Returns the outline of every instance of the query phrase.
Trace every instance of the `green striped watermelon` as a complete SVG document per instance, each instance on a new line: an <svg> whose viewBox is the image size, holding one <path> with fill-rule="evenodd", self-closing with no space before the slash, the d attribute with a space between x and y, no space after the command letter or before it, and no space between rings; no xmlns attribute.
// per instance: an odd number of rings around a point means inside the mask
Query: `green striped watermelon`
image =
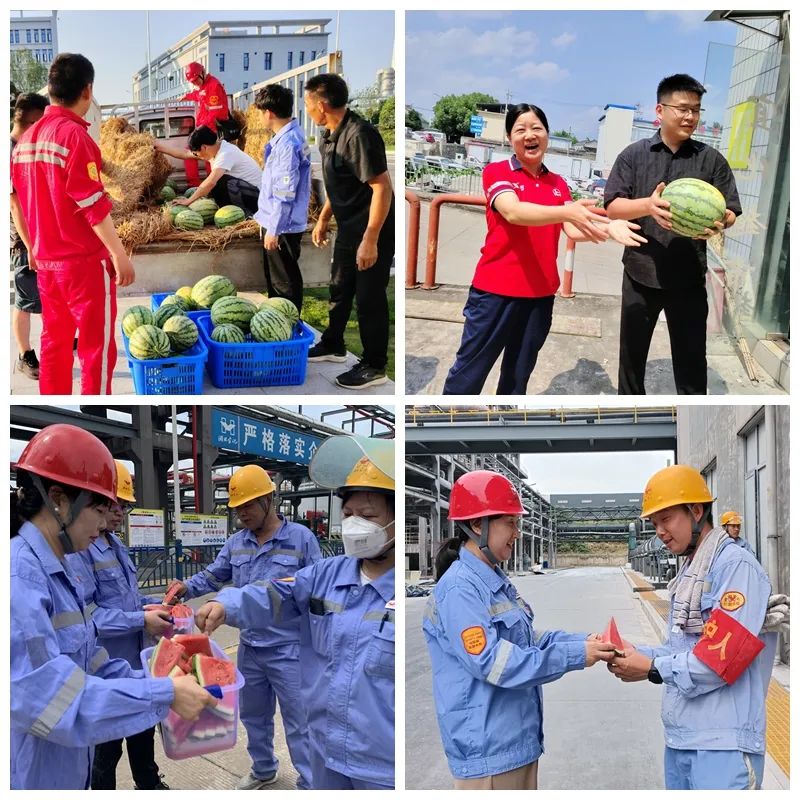
<svg viewBox="0 0 800 800"><path fill-rule="evenodd" d="M231 226L239 223L245 221L245 212L239 207L235 205L227 205L220 208L214 215L214 224L220 228Z"/></svg>
<svg viewBox="0 0 800 800"><path fill-rule="evenodd" d="M176 193L174 189L169 185L165 185L160 191L160 200L163 202L168 202L173 201L176 197Z"/></svg>
<svg viewBox="0 0 800 800"><path fill-rule="evenodd" d="M176 196L177 196L179 189L178 185L174 178L170 177L165 183L165 186L169 187L174 191Z"/></svg>
<svg viewBox="0 0 800 800"><path fill-rule="evenodd" d="M241 344L245 342L245 335L241 329L236 325L232 324L224 324L216 326L212 331L211 338L214 342L222 343L232 343Z"/></svg>
<svg viewBox="0 0 800 800"><path fill-rule="evenodd" d="M203 219L205 225L214 221L215 214L219 208L217 204L212 198L204 197L190 204L189 208L194 211L200 214Z"/></svg>
<svg viewBox="0 0 800 800"><path fill-rule="evenodd" d="M169 204L164 207L164 213L173 224L175 223L175 220L178 214L186 210L187 207L180 205L173 204Z"/></svg>
<svg viewBox="0 0 800 800"><path fill-rule="evenodd" d="M725 198L717 188L703 180L692 178L682 178L669 183L662 193L662 199L669 201L670 205L669 210L672 215L672 231L680 236L691 237L703 234L705 228L714 229L714 223L724 219L726 208Z"/></svg>
<svg viewBox="0 0 800 800"><path fill-rule="evenodd" d="M135 329L129 340L129 350L132 357L141 360L159 359L168 357L170 353L170 340L164 331L153 325L144 325Z"/></svg>
<svg viewBox="0 0 800 800"><path fill-rule="evenodd" d="M174 217L174 226L180 229L189 231L202 229L204 224L203 217L198 213L188 208L185 208Z"/></svg>
<svg viewBox="0 0 800 800"><path fill-rule="evenodd" d="M185 311L179 306L174 303L163 303L154 313L154 317L153 324L159 328L163 328L164 323L170 318L174 316L185 316Z"/></svg>
<svg viewBox="0 0 800 800"><path fill-rule="evenodd" d="M141 305L137 305L130 308L124 315L122 321L123 330L129 338L138 327L144 325L153 325L153 314L151 310L145 306Z"/></svg>
<svg viewBox="0 0 800 800"><path fill-rule="evenodd" d="M256 305L246 298L234 296L226 296L215 301L211 309L211 321L215 326L225 324L234 324L241 328L246 334L250 328L250 321L257 310Z"/></svg>
<svg viewBox="0 0 800 800"><path fill-rule="evenodd" d="M194 193L196 191L197 187L189 187L185 190L184 194L184 198L190 198Z"/></svg>
<svg viewBox="0 0 800 800"><path fill-rule="evenodd" d="M191 347L197 342L199 334L196 324L189 318L185 316L174 316L166 320L162 328L167 335L174 351L181 352Z"/></svg>
<svg viewBox="0 0 800 800"><path fill-rule="evenodd" d="M259 342L269 342L286 341L292 339L292 323L280 312L273 308L267 308L257 312L251 320L250 329L254 339Z"/></svg>
<svg viewBox="0 0 800 800"><path fill-rule="evenodd" d="M186 302L188 306L188 310L196 310L197 306L195 302L192 298L192 287L188 286L183 286L178 289L175 294L180 297Z"/></svg>
<svg viewBox="0 0 800 800"><path fill-rule="evenodd" d="M269 298L259 306L258 310L262 310L268 308L274 308L286 316L293 326L299 321L300 314L297 308L293 302L287 298L281 297Z"/></svg>
<svg viewBox="0 0 800 800"><path fill-rule="evenodd" d="M214 302L222 297L236 294L236 289L234 285L227 277L220 275L211 275L203 278L194 285L191 292L192 298L199 308L206 309L210 309Z"/></svg>
<svg viewBox="0 0 800 800"><path fill-rule="evenodd" d="M161 305L175 305L185 312L191 310L190 303L183 297L176 294L168 295L163 301Z"/></svg>

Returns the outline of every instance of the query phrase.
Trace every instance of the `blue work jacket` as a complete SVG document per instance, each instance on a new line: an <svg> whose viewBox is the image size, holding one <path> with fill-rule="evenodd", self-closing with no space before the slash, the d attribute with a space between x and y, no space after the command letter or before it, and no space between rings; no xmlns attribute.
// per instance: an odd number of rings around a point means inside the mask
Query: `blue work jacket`
<svg viewBox="0 0 800 800"><path fill-rule="evenodd" d="M394 568L365 586L361 584L360 561L345 555L325 559L298 572L292 577L247 586L241 589L224 589L215 599L225 607L226 623L239 627L249 627L265 616L281 624L299 624L301 694L308 716L308 734L324 752L326 767L349 777L394 788L394 677L395 653Z"/></svg>
<svg viewBox="0 0 800 800"><path fill-rule="evenodd" d="M38 528L26 522L11 542L11 651L10 668L11 742L11 787L15 789L89 789L94 744L126 737L145 730L165 718L175 695L170 678L145 679L143 671L134 672L123 659L110 659L105 648L97 646L94 625L82 598L82 591L69 564L57 558Z"/></svg>
<svg viewBox="0 0 800 800"><path fill-rule="evenodd" d="M202 572L185 581L188 589L187 597L195 597L220 590L226 584L232 582L238 588L248 584L292 576L300 569L318 561L323 557L315 535L305 526L286 520L279 514L282 524L271 538L259 547L255 534L247 528L236 532L225 543L214 562ZM300 642L300 630L297 622L287 626L280 626L271 623L268 617L262 615L241 628L240 638L245 644L256 647L264 647Z"/></svg>
<svg viewBox="0 0 800 800"><path fill-rule="evenodd" d="M560 678L567 672L585 667L585 641L588 635L555 631L539 633L534 631L532 610L499 567L494 569L462 546L458 560L452 564L431 593L424 615L423 628L432 663L434 698L441 735L450 770L456 778L463 779L495 775L537 761L544 751L542 698L541 685Z"/></svg>
<svg viewBox="0 0 800 800"><path fill-rule="evenodd" d="M734 539L731 537L734 543L740 547L746 550L755 556L755 552L753 550L751 546L743 537L739 536L738 538Z"/></svg>
<svg viewBox="0 0 800 800"><path fill-rule="evenodd" d="M143 605L160 602L160 598L142 595L139 591L136 570L127 548L113 532L105 531L106 538L100 537L86 550L66 556L84 590L84 600L91 612L100 645L106 648L112 658L123 658L135 669L142 669L140 652L151 643L145 641Z"/></svg>
<svg viewBox="0 0 800 800"><path fill-rule="evenodd" d="M765 700L775 652L776 637L767 635L761 637L766 646L733 685L729 685L691 652L702 636L683 633L680 628L673 629L673 609L671 605L665 644L658 648L640 647L636 648L655 660L655 666L665 683L662 705L662 718L667 746L674 749L737 750L752 753L763 753L765 746ZM728 613L754 635L760 635L771 590L769 580L764 570L751 553L728 539L720 547L707 574L701 597L701 611L704 621L708 618L726 592L739 592L744 598L744 604ZM687 568L688 560L682 568L681 573Z"/></svg>

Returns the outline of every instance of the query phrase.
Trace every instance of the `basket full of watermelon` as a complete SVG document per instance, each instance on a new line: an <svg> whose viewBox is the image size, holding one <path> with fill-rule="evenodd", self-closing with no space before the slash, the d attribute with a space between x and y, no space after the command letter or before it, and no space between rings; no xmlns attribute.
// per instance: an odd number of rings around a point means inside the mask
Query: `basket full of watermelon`
<svg viewBox="0 0 800 800"><path fill-rule="evenodd" d="M161 638L156 646L142 651L141 660L148 677L178 677L188 674L193 675L202 687L218 686L222 695L215 707L206 707L195 722L184 720L171 710L159 726L165 754L171 759L176 760L199 756L232 748L236 744L239 713L239 693L244 684L244 678L222 649L205 634L178 634L170 639Z"/></svg>

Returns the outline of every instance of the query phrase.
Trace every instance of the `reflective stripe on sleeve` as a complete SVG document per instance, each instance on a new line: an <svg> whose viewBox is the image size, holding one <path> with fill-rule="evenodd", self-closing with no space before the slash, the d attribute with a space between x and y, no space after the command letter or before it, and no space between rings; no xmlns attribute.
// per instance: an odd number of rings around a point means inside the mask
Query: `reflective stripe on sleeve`
<svg viewBox="0 0 800 800"><path fill-rule="evenodd" d="M84 607L83 616L85 620L91 619L94 612L97 608L97 603L91 603Z"/></svg>
<svg viewBox="0 0 800 800"><path fill-rule="evenodd" d="M68 157L70 153L69 149L55 142L42 140L42 141L23 143L19 143L15 148L15 152L25 153L45 151L51 151L64 157Z"/></svg>
<svg viewBox="0 0 800 800"><path fill-rule="evenodd" d="M110 659L108 651L104 648L100 648L91 661L89 665L89 671L93 674L105 663Z"/></svg>
<svg viewBox="0 0 800 800"><path fill-rule="evenodd" d="M494 664L487 678L487 682L496 685L498 684L511 653L513 646L510 641L502 639L497 649Z"/></svg>
<svg viewBox="0 0 800 800"><path fill-rule="evenodd" d="M49 153L40 153L36 153L15 155L14 159L14 163L19 164L41 162L48 163L65 168L66 166L66 161L62 158L56 155Z"/></svg>
<svg viewBox="0 0 800 800"><path fill-rule="evenodd" d="M86 674L76 666L38 717L31 726L29 730L31 734L45 739L58 724L72 703L82 690L85 684Z"/></svg>
<svg viewBox="0 0 800 800"><path fill-rule="evenodd" d="M84 620L84 613L77 611L71 611L69 612L61 612L51 617L51 623L54 630L58 630L75 625L83 624Z"/></svg>
<svg viewBox="0 0 800 800"><path fill-rule="evenodd" d="M439 619L438 608L434 597L431 594L426 605L423 614L423 619L427 619L434 625L438 625Z"/></svg>
<svg viewBox="0 0 800 800"><path fill-rule="evenodd" d="M276 622L280 621L282 605L282 599L276 588L270 584L266 584L267 592L269 599L273 617Z"/></svg>
<svg viewBox="0 0 800 800"><path fill-rule="evenodd" d="M33 637L25 640L26 647L30 661L34 669L37 669L49 661L50 657L47 649L45 637Z"/></svg>
<svg viewBox="0 0 800 800"><path fill-rule="evenodd" d="M100 191L82 200L77 201L77 205L81 208L86 208L95 204L104 197L104 191Z"/></svg>
<svg viewBox="0 0 800 800"><path fill-rule="evenodd" d="M221 588L222 584L207 568L202 574L206 577L208 581L213 587L217 589Z"/></svg>

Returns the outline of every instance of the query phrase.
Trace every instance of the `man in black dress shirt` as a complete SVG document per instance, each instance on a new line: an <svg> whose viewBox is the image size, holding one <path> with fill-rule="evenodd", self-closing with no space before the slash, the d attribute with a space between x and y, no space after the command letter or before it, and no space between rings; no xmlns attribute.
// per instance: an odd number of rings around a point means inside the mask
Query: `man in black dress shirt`
<svg viewBox="0 0 800 800"><path fill-rule="evenodd" d="M678 394L705 394L707 390L706 325L708 306L705 282L706 262L706 240L734 224L741 207L732 171L723 156L715 149L691 138L701 118L704 87L690 75L678 74L663 79L658 86L656 112L661 127L651 138L635 142L624 149L614 163L605 188L605 205L609 218L634 220L641 225L641 234L648 242L637 248L625 247L620 332L618 394L645 394L644 381L648 351L659 313L664 309L670 338L675 383ZM727 209L724 220L695 240L672 233L669 203L660 197L665 186L676 179L689 177L704 180L717 188L725 197Z"/></svg>

